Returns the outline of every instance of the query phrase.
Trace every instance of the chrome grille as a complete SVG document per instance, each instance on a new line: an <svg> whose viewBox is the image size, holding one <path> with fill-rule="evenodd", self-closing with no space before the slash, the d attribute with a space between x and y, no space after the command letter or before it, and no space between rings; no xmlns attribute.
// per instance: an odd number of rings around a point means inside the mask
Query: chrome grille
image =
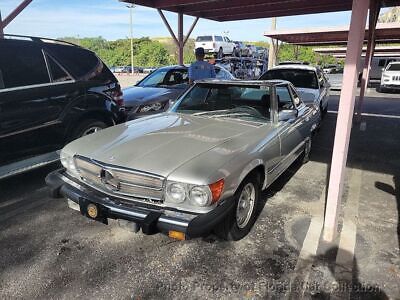
<svg viewBox="0 0 400 300"><path fill-rule="evenodd" d="M392 79L394 81L400 81L400 76L393 76Z"/></svg>
<svg viewBox="0 0 400 300"><path fill-rule="evenodd" d="M75 157L75 163L82 180L96 188L109 193L147 200L162 202L163 194L164 179L163 177L139 171L121 168L108 165L82 157Z"/></svg>

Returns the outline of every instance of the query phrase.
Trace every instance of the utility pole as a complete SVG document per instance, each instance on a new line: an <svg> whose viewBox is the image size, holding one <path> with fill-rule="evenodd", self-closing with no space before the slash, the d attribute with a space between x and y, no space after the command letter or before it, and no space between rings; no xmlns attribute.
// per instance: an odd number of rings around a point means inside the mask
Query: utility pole
<svg viewBox="0 0 400 300"><path fill-rule="evenodd" d="M134 72L134 66L133 49L133 8L136 6L132 4L127 6L129 8L130 12L130 42L131 66L131 73L133 76Z"/></svg>
<svg viewBox="0 0 400 300"><path fill-rule="evenodd" d="M276 63L276 57L277 49L274 49L278 47L277 42L275 46L275 42L274 39L271 38L270 43L268 59L268 69L271 69ZM271 19L271 30L276 30L276 17L275 17Z"/></svg>

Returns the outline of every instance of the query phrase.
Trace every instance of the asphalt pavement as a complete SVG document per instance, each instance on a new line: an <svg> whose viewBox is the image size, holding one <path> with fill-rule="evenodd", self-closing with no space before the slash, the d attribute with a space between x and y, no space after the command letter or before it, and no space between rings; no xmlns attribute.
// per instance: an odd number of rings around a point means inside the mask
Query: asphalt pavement
<svg viewBox="0 0 400 300"><path fill-rule="evenodd" d="M332 95L329 105L329 113L315 139L311 161L304 165L296 163L269 189L263 195L263 204L257 222L248 236L237 242L226 242L210 237L178 242L160 234L149 236L129 232L112 223L108 226L88 219L68 208L64 200L50 198L44 182L45 175L60 166L54 165L0 181L0 299L232 299L329 298L329 294L338 292L330 283L344 279L360 288L376 288L368 291L351 288L345 290L352 299L387 297L397 298L400 293L399 215L400 119L365 115L366 128L363 132L354 125L349 157L349 172L344 195L340 225L341 233L335 244L328 247L319 241L324 207L325 186L327 181L336 119L337 96ZM378 95L365 100L365 111L369 113L400 116L400 95L391 98ZM341 258L350 256L351 265L346 265L350 280L340 272ZM354 242L354 246L342 247L349 240Z"/></svg>

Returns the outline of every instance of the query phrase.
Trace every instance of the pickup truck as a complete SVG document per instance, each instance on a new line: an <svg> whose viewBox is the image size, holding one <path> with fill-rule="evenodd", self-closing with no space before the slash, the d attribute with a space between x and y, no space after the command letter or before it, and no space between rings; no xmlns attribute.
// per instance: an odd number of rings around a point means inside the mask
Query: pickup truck
<svg viewBox="0 0 400 300"><path fill-rule="evenodd" d="M195 49L200 47L204 48L206 54L214 54L217 58L221 58L225 55L235 55L236 51L236 47L235 43L225 36L217 35L209 35L205 36L197 36L195 43Z"/></svg>

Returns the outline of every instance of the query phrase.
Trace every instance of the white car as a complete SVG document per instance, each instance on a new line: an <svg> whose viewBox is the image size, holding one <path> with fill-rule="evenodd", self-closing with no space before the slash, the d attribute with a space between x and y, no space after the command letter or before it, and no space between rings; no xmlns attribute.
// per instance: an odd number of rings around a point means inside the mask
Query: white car
<svg viewBox="0 0 400 300"><path fill-rule="evenodd" d="M292 83L300 94L300 97L305 104L310 104L314 105L320 109L322 118L327 113L328 107L328 101L330 90L330 85L320 68L308 65L294 64L286 64L282 65L279 65L272 68L259 77L262 80L266 80L279 79L288 81Z"/></svg>
<svg viewBox="0 0 400 300"><path fill-rule="evenodd" d="M209 35L205 36L197 36L195 43L195 49L200 47L204 48L206 54L211 54L210 53L215 55L219 58L221 58L225 55L233 55L236 51L236 47L235 43L231 41L228 37L220 35Z"/></svg>
<svg viewBox="0 0 400 300"><path fill-rule="evenodd" d="M380 91L384 91L387 89L400 89L400 62L392 62L387 65L387 66L382 73L380 85L379 89Z"/></svg>

